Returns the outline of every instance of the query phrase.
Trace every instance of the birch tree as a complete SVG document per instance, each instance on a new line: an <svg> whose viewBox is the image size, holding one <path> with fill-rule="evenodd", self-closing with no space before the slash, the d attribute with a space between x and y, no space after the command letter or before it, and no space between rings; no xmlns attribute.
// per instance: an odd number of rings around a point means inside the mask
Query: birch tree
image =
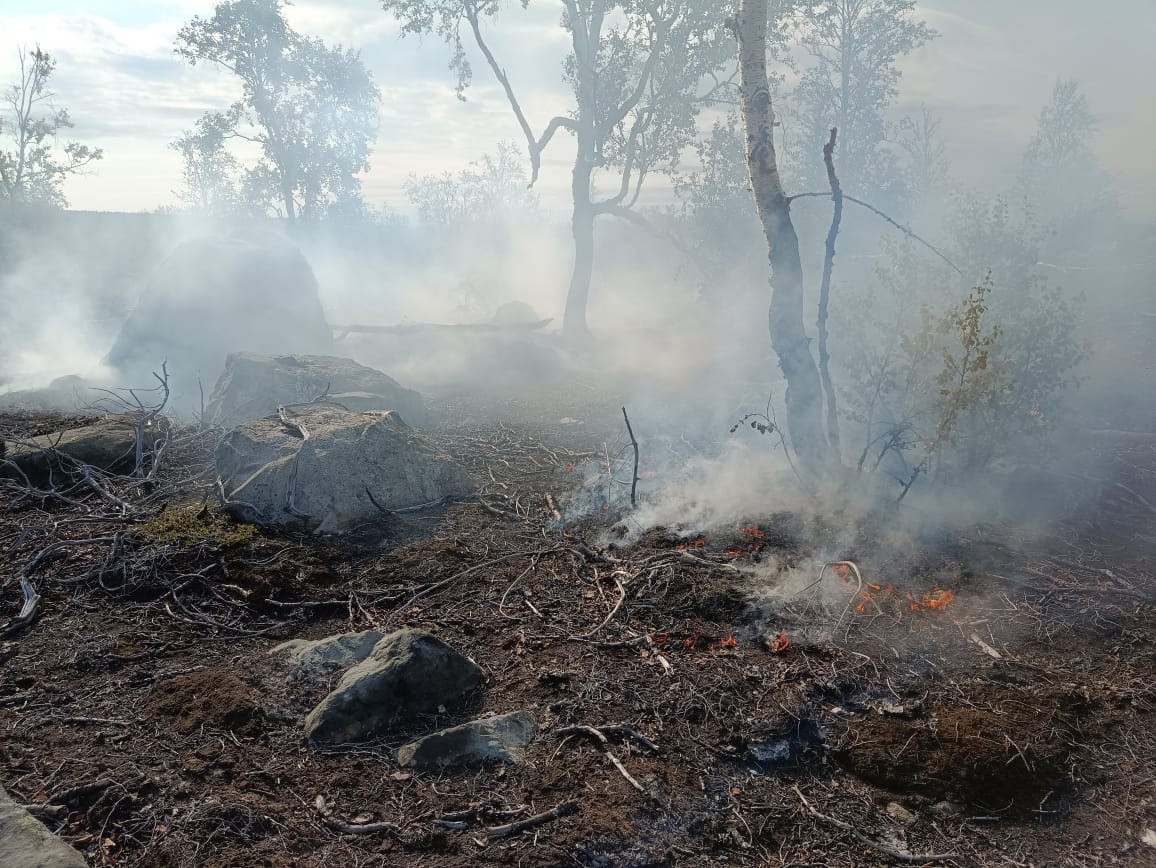
<svg viewBox="0 0 1156 868"><path fill-rule="evenodd" d="M739 45L740 101L745 133L747 161L755 203L768 246L771 277L769 324L771 342L787 383L786 407L790 442L803 465L814 472L827 461L829 451L823 425L823 388L804 323L804 280L798 237L791 217L790 200L783 188L774 141L775 117L767 68L768 0L741 0L734 26Z"/></svg>

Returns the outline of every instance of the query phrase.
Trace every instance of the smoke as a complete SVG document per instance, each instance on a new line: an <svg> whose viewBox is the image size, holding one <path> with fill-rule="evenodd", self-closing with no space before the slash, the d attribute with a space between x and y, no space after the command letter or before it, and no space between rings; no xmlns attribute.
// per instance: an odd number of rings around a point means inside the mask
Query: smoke
<svg viewBox="0 0 1156 868"><path fill-rule="evenodd" d="M1156 244L1151 207L1122 212L1107 197L1090 204L1063 197L1072 172L1110 185L1096 157L1094 127L1076 152L1088 165L1057 162L1067 174L1053 173L1037 149L1025 178L1010 178L1011 146L1027 153L1047 88L1022 99L998 147L953 147L951 122L942 127L947 153L965 150L969 172L897 205L896 215L939 252L849 205L838 242L832 298L832 366L840 403L846 478L816 498L795 478L776 431L733 426L748 414L767 414L786 431L784 388L767 332L765 255L742 167L720 160L729 193L687 210L644 209L654 233L608 216L599 219L588 321L595 341L577 349L559 336L575 248L562 197L547 211L481 215L454 225L352 218L306 227L293 238L316 278L319 307L330 326L408 326L410 331L346 335L329 348L439 397L467 394L495 416L515 418L532 401L608 434L602 456L574 470L584 485L564 506L567 522L625 523L627 542L660 525L689 534L731 532L750 518L788 511L832 517L815 558L846 557L869 515L891 512L904 485L926 461L900 512L902 533L913 539L990 516L1043 523L1056 520L1057 476L1101 477L1099 463L1087 454L1085 428L1156 433L1153 339L1156 317L1145 295L1156 276ZM158 270L174 250L208 236L234 241L286 234L271 221L66 212L3 228L5 256L0 271L0 390L25 390L74 373L97 385L132 386L167 359L162 349L139 370L111 370L101 363L144 294L171 278ZM984 333L1000 330L991 357L946 436L939 436L947 407L939 378L960 353L949 316L990 269L992 286ZM171 332L177 408L195 406L198 375L207 393L228 352L253 349L211 325L198 331L198 368L181 369L181 330ZM815 293L831 206L822 196L793 205L805 257L808 332L816 334ZM235 313L225 302L206 305L215 262L189 263L179 276L188 308L226 323ZM507 302L525 302L548 326L517 332L425 328L451 325L484 326ZM935 110L978 112L991 93L933 93L909 75L900 84ZM485 122L489 142L510 131L501 100L463 108L467 131ZM629 411L641 450L640 506L628 511L630 457L619 412ZM542 186L564 191L568 168L546 161ZM482 154L461 152L459 163L437 167L453 174ZM474 148L478 138L459 132L456 146ZM946 46L954 22L939 16ZM985 176L975 168L989 163L1002 167ZM868 201L883 191L853 190ZM688 151L682 170L699 168Z"/></svg>

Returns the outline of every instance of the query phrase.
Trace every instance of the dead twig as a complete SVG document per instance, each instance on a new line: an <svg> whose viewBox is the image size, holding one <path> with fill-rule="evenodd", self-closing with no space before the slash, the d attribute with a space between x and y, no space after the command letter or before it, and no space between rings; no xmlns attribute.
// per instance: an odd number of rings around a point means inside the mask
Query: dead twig
<svg viewBox="0 0 1156 868"><path fill-rule="evenodd" d="M594 727L578 725L565 727L556 730L554 734L564 739L579 735L589 738L595 742L610 761L634 788L645 795L649 795L645 787L636 780L628 771L619 759L611 752L609 742L604 734Z"/></svg>
<svg viewBox="0 0 1156 868"><path fill-rule="evenodd" d="M819 812L808 802L797 785L792 787L808 812L815 818L828 825L850 834L860 843L897 861L907 863L958 862L963 858L958 854L954 853L938 854L922 854L902 853L886 846L864 835L854 828L851 824Z"/></svg>
<svg viewBox="0 0 1156 868"><path fill-rule="evenodd" d="M623 406L622 411L633 451L634 456L632 481L631 486L631 508L637 508L637 487L639 476L639 466L640 456L639 445L636 439L625 407Z"/></svg>
<svg viewBox="0 0 1156 868"><path fill-rule="evenodd" d="M491 839L503 838L518 834L538 827L557 819L571 815L578 812L580 807L578 801L567 801L560 804L550 810L525 819L502 825L486 828L487 836Z"/></svg>
<svg viewBox="0 0 1156 868"><path fill-rule="evenodd" d="M836 394L830 373L830 356L828 346L828 329L827 324L830 294L838 234L840 230L844 207L842 190L834 165L834 154L837 138L837 128L831 128L829 140L823 148L823 155L834 205L832 219L826 240L824 262L819 294L817 327L818 331L818 363L823 387L827 401L827 435L830 446L837 462L841 461L840 436Z"/></svg>
<svg viewBox="0 0 1156 868"><path fill-rule="evenodd" d="M572 640L581 640L588 639L596 634L612 620L619 610L627 597L627 592L625 586L615 574L613 577L619 593L618 599L605 619L591 630L584 634L568 637Z"/></svg>

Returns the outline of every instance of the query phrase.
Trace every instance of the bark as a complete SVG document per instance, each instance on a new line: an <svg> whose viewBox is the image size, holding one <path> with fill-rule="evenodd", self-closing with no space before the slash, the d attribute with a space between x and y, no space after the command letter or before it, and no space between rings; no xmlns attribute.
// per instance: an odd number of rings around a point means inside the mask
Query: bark
<svg viewBox="0 0 1156 868"><path fill-rule="evenodd" d="M575 131L577 150L572 177L572 196L573 200L572 231L575 243L575 259L565 306L563 333L569 338L583 342L588 336L586 313L592 279L594 255L594 221L597 213L592 200L591 187L593 168L597 160L597 143L598 139L596 90L597 80L595 52L600 41L605 7L605 0L596 0L586 18L574 0L564 0L570 18L572 41L577 69L577 114Z"/></svg>
<svg viewBox="0 0 1156 868"><path fill-rule="evenodd" d="M575 259L566 302L563 324L563 332L567 337L582 340L589 334L586 319L586 314L592 279L594 256L594 229L595 211L590 195L591 167L580 148L573 172L573 199L572 232L575 244Z"/></svg>
<svg viewBox="0 0 1156 868"><path fill-rule="evenodd" d="M756 205L768 244L771 275L771 298L769 324L771 341L787 383L786 409L790 441L803 466L816 471L826 459L827 444L823 429L821 381L804 326L804 284L798 238L790 214L789 201L783 190L773 142L773 109L767 71L768 0L741 0L736 25L740 52L741 104L746 133L747 159Z"/></svg>
<svg viewBox="0 0 1156 868"><path fill-rule="evenodd" d="M292 182L288 179L284 168L282 168L281 196L287 222L292 226L296 223L296 208Z"/></svg>

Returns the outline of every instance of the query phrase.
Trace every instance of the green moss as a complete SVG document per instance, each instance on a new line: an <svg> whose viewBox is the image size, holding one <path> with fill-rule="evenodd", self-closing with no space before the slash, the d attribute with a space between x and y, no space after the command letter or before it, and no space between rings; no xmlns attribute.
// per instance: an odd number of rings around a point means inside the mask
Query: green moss
<svg viewBox="0 0 1156 868"><path fill-rule="evenodd" d="M138 533L143 540L151 544L162 545L175 545L193 547L205 544L212 544L223 549L242 545L250 541L257 533L257 528L252 525L235 523L227 516L217 511L205 509L198 505L180 508L169 508L139 526Z"/></svg>

